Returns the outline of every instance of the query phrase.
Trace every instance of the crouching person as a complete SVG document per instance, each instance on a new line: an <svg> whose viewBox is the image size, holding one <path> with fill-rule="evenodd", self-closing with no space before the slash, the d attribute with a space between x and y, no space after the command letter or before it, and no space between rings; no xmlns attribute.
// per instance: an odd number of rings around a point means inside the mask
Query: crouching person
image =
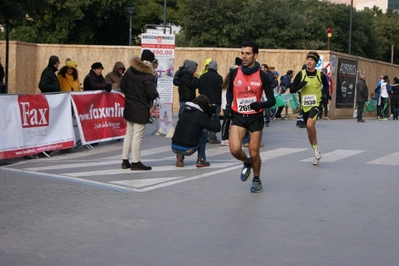
<svg viewBox="0 0 399 266"><path fill-rule="evenodd" d="M196 167L207 167L211 165L206 160L205 150L207 138L204 129L214 132L219 132L221 128L219 121L212 121L211 116L216 110L215 106L210 105L209 99L204 95L199 95L191 102L186 102L186 105L177 123L175 131L172 140L172 150L176 155L176 167L184 167L184 158L193 154L197 151L198 155Z"/></svg>

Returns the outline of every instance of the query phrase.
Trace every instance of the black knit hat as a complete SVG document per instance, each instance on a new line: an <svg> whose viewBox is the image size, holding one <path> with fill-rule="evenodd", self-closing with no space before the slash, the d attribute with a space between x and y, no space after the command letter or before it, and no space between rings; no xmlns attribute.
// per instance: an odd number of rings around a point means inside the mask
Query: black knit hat
<svg viewBox="0 0 399 266"><path fill-rule="evenodd" d="M313 58L311 59L315 60L316 64L319 60L320 56L317 52L313 51L311 51L307 54L306 58Z"/></svg>
<svg viewBox="0 0 399 266"><path fill-rule="evenodd" d="M155 56L154 55L150 50L146 49L142 51L141 58L142 61L147 60L145 61L150 61L150 62L155 60Z"/></svg>
<svg viewBox="0 0 399 266"><path fill-rule="evenodd" d="M235 60L235 65L241 65L242 63L242 59L238 57L236 57Z"/></svg>
<svg viewBox="0 0 399 266"><path fill-rule="evenodd" d="M101 63L100 62L96 62L92 64L91 69L101 69L99 68L104 69Z"/></svg>

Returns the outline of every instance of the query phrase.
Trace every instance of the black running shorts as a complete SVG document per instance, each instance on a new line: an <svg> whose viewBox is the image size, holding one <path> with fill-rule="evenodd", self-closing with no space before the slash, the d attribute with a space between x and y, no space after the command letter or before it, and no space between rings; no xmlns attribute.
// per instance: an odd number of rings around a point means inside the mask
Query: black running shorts
<svg viewBox="0 0 399 266"><path fill-rule="evenodd" d="M317 116L321 113L322 109L322 108L318 106L314 106L316 107L312 107L308 112L303 112L303 117L305 125L306 125L308 118L313 119L315 121L317 120Z"/></svg>
<svg viewBox="0 0 399 266"><path fill-rule="evenodd" d="M245 115L233 112L232 113L231 120L233 125L246 128L248 131L253 132L263 130L264 126L264 123L263 112L255 114Z"/></svg>

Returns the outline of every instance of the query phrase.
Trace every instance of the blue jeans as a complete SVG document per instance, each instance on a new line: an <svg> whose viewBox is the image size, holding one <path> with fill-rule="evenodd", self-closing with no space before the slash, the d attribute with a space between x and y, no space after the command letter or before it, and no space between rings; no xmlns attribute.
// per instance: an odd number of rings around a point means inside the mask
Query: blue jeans
<svg viewBox="0 0 399 266"><path fill-rule="evenodd" d="M364 109L365 102L363 101L357 101L358 108L357 109L357 120L358 120L362 119L363 107Z"/></svg>
<svg viewBox="0 0 399 266"><path fill-rule="evenodd" d="M180 102L180 106L178 116L179 119L184 110L186 103L187 102Z"/></svg>
<svg viewBox="0 0 399 266"><path fill-rule="evenodd" d="M269 124L270 122L270 108L266 108L265 111L265 123Z"/></svg>
<svg viewBox="0 0 399 266"><path fill-rule="evenodd" d="M172 145L172 151L177 154L177 153L181 154L185 156L189 156L193 154L197 151L198 151L198 158L201 159L206 160L205 150L206 144L207 139L206 134L204 131L201 131L200 137L199 139L199 143L197 146L186 149L188 150L183 150L175 148Z"/></svg>

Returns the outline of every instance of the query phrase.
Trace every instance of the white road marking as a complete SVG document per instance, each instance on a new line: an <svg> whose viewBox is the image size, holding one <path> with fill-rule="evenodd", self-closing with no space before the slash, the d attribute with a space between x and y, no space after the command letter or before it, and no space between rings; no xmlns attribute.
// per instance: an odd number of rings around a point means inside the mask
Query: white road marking
<svg viewBox="0 0 399 266"><path fill-rule="evenodd" d="M153 185L160 183L168 182L183 178L185 177L183 176L179 176L181 177L166 177L160 178L142 179L130 180L110 181L109 183L125 186L136 188L141 188Z"/></svg>
<svg viewBox="0 0 399 266"><path fill-rule="evenodd" d="M271 150L259 153L261 158L263 162L264 161L280 157L291 154L304 151L308 149L306 148L279 148L277 149Z"/></svg>
<svg viewBox="0 0 399 266"><path fill-rule="evenodd" d="M159 147L150 149L147 149L140 151L140 156L143 157L150 155L156 154L169 151L171 153L173 153L171 147L172 146L163 146ZM120 147L121 154L119 155L118 155L107 157L107 159L111 160L115 160L119 159L121 161L122 148Z"/></svg>
<svg viewBox="0 0 399 266"><path fill-rule="evenodd" d="M321 162L334 162L340 160L359 154L363 152L365 152L365 150L337 150L327 153L323 153L322 151L322 155ZM299 160L302 162L311 162L313 161L313 157L308 158L303 160Z"/></svg>
<svg viewBox="0 0 399 266"><path fill-rule="evenodd" d="M392 153L383 157L381 157L375 160L369 162L366 164L373 164L384 165L399 166L399 152L395 152L397 153Z"/></svg>
<svg viewBox="0 0 399 266"><path fill-rule="evenodd" d="M211 167L201 168L197 168L195 164L195 162L192 163L194 164L187 165L186 163L185 167L177 167L173 165L163 166L158 166L152 167L152 170L148 171L133 170L133 171L129 169L117 169L103 170L91 171L81 172L63 173L63 175L67 176L76 177L91 176L95 176L102 175L100 176L110 175L141 173L163 172L170 171L179 171L199 169L207 169L222 168L230 166L235 163L213 163L209 166Z"/></svg>

